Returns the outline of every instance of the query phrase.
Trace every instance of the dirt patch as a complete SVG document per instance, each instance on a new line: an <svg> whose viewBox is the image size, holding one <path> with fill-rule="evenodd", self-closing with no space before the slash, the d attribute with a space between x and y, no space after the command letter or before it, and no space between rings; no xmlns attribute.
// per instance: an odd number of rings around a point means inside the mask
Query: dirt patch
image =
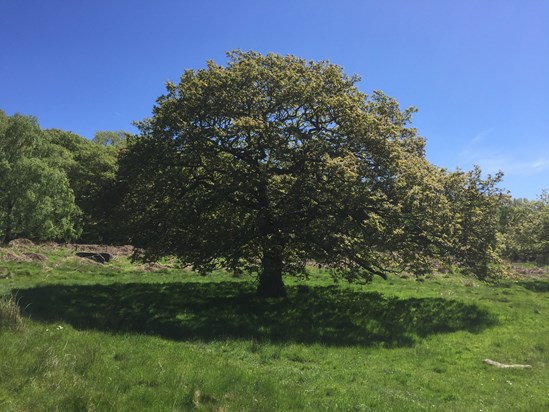
<svg viewBox="0 0 549 412"><path fill-rule="evenodd" d="M549 278L549 266L536 266L519 263L509 263L507 267L507 274L509 278L516 280L539 279Z"/></svg>
<svg viewBox="0 0 549 412"><path fill-rule="evenodd" d="M153 263L149 263L142 265L141 264L141 269L145 272L153 272L166 269L169 269L169 267L165 265L160 264L160 263L155 262Z"/></svg>
<svg viewBox="0 0 549 412"><path fill-rule="evenodd" d="M67 260L65 261L81 265L101 265L101 263L95 261L87 258L84 258L76 256L71 256L65 259Z"/></svg>
<svg viewBox="0 0 549 412"><path fill-rule="evenodd" d="M31 240L24 238L18 238L20 239L15 239L10 241L8 244L13 247L29 247L34 246L34 242L31 241Z"/></svg>
<svg viewBox="0 0 549 412"><path fill-rule="evenodd" d="M47 260L47 257L37 253L29 252L27 253L23 253L23 257L24 256L29 259L27 260L34 261L43 262Z"/></svg>
<svg viewBox="0 0 549 412"><path fill-rule="evenodd" d="M26 252L18 254L10 252L6 252L0 255L0 260L18 262L45 262L48 258L45 256L37 253L31 252Z"/></svg>
<svg viewBox="0 0 549 412"><path fill-rule="evenodd" d="M0 259L5 261L22 262L27 262L31 261L31 259L23 254L24 255L20 255L10 252L6 252L1 255L0 254Z"/></svg>
<svg viewBox="0 0 549 412"><path fill-rule="evenodd" d="M515 276L523 278L534 278L543 277L548 275L547 269L542 267L513 267L513 271Z"/></svg>
<svg viewBox="0 0 549 412"><path fill-rule="evenodd" d="M129 245L117 246L110 246L94 244L66 244L67 248L75 252L91 252L98 253L105 252L109 253L114 256L120 256L125 257L130 256L133 252L133 246Z"/></svg>
<svg viewBox="0 0 549 412"><path fill-rule="evenodd" d="M60 244L53 241L45 241L40 243L40 246L45 248L48 249L56 249L65 247L65 245L64 244Z"/></svg>

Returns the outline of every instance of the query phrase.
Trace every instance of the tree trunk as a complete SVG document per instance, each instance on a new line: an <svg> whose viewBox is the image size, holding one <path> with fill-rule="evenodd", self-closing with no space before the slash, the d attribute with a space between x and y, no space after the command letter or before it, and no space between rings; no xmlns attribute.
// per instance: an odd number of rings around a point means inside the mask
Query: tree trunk
<svg viewBox="0 0 549 412"><path fill-rule="evenodd" d="M283 258L283 249L282 242L277 233L278 229L273 214L269 197L268 182L268 176L261 171L261 167L257 164L257 170L259 178L258 187L258 199L259 208L258 223L258 228L264 242L263 246L262 271L259 277L259 284L257 290L257 295L261 297L286 297L286 290L282 280Z"/></svg>
<svg viewBox="0 0 549 412"><path fill-rule="evenodd" d="M13 235L9 226L7 229L6 227L4 238L2 243L6 245L12 240Z"/></svg>
<svg viewBox="0 0 549 412"><path fill-rule="evenodd" d="M8 206L6 212L5 228L5 232L3 242L3 244L7 244L11 241L13 237L12 218L13 209L14 207L12 203L8 203Z"/></svg>
<svg viewBox="0 0 549 412"><path fill-rule="evenodd" d="M282 251L280 247L274 247L265 250L263 254L262 263L262 272L259 277L259 284L257 290L258 297L286 297L286 291L285 286L282 280L282 272L283 264Z"/></svg>

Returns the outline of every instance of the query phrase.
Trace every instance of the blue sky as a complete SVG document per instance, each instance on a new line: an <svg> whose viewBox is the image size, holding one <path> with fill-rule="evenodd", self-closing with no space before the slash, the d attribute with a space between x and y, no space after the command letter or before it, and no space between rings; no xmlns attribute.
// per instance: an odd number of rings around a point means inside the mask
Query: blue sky
<svg viewBox="0 0 549 412"><path fill-rule="evenodd" d="M535 198L542 188L549 188L549 16L549 0L447 0L328 1L318 0L239 1L51 0L0 0L0 108L10 115L17 112L37 116L43 128L62 128L91 138L97 130L134 130L130 122L149 116L156 98L163 93L165 81L178 79L185 68L201 68L209 58L223 64L226 51L238 49L291 54L314 60L329 60L344 67L347 73L361 75L360 88L367 93L379 89L399 100L403 107L413 105L419 108L413 123L427 140L427 157L435 164L451 169L458 167L468 169L477 164L490 174L502 170L505 174L503 185L516 197Z"/></svg>

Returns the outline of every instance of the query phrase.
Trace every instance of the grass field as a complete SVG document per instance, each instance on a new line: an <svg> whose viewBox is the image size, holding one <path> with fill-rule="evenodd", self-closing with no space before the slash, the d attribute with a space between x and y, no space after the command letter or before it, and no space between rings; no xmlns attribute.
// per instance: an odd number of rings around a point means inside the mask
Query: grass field
<svg viewBox="0 0 549 412"><path fill-rule="evenodd" d="M73 251L59 247L0 248L0 384L0 411L301 411L548 411L549 407L549 277L543 275L484 283L457 275L437 275L420 280L392 277L365 285L334 284L327 273L316 270L308 280L288 280L289 298L280 300L258 300L254 294L254 278L217 273L204 277L183 269L157 267L155 271L131 263L121 255L105 266L72 257ZM532 369L499 369L482 363L486 357L507 364L530 364ZM23 314L22 322L14 311L16 302ZM297 288L305 283L310 289Z"/></svg>

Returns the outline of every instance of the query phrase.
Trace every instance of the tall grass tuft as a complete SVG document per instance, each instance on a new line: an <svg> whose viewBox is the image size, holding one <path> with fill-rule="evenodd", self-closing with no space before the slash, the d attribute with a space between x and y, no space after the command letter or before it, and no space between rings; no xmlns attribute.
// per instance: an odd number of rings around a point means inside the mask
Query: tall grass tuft
<svg viewBox="0 0 549 412"><path fill-rule="evenodd" d="M24 325L23 318L21 315L19 307L16 300L13 296L0 296L0 332L7 330L18 331L22 330Z"/></svg>

